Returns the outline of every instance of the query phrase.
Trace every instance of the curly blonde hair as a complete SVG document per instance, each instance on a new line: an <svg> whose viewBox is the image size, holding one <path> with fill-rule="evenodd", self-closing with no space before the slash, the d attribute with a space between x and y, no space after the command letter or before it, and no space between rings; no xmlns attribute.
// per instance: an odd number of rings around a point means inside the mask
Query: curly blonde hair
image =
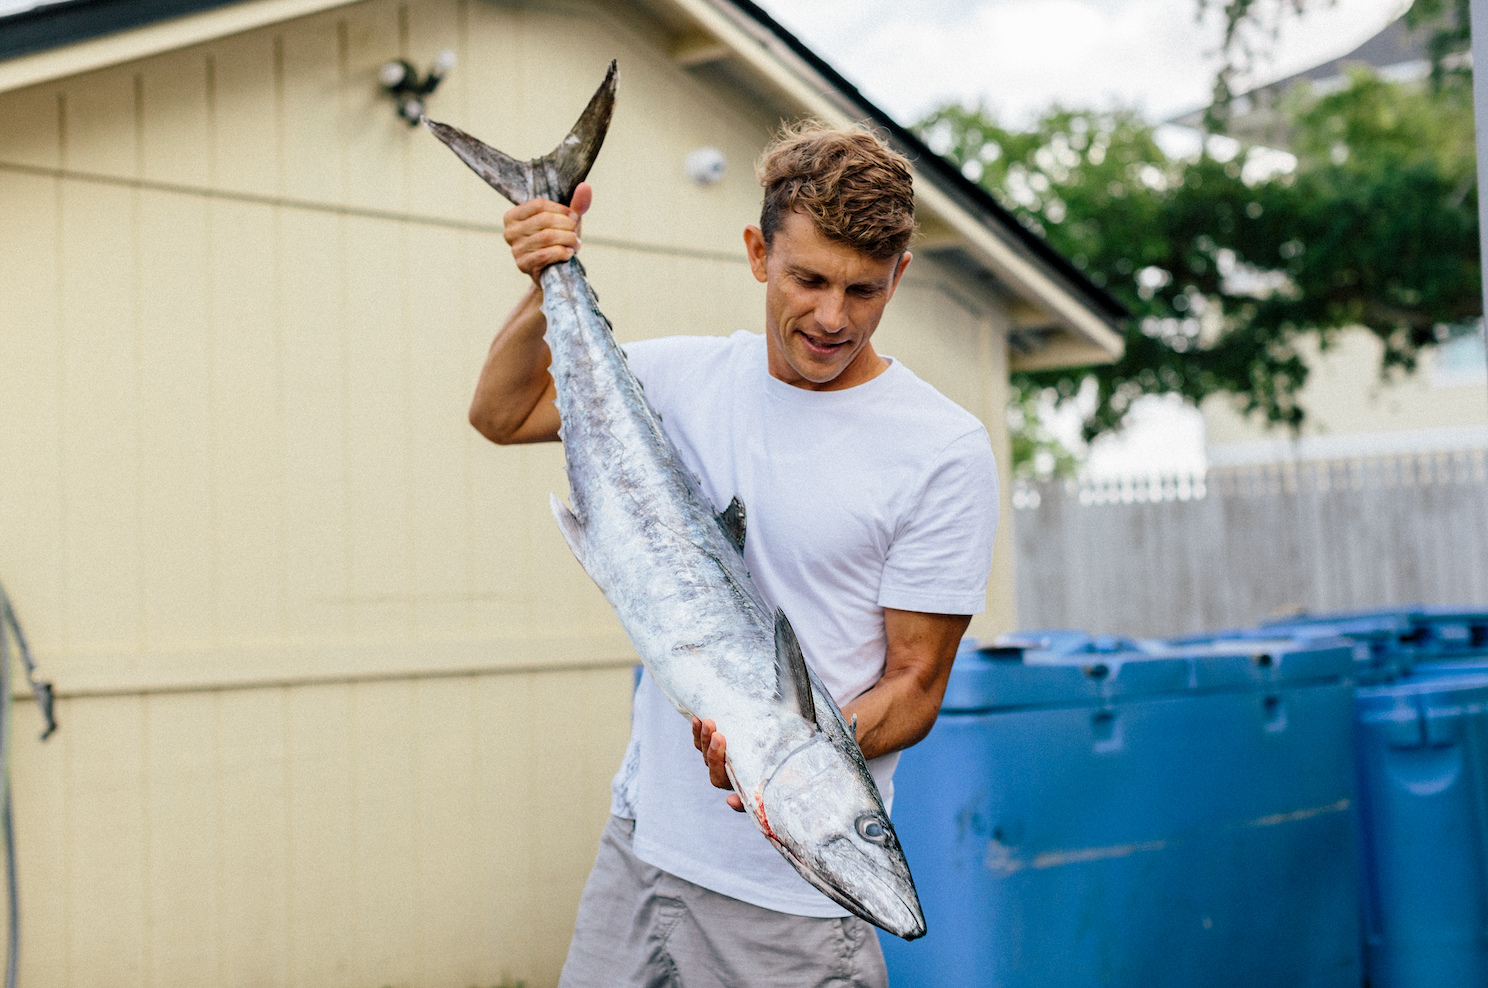
<svg viewBox="0 0 1488 988"><path fill-rule="evenodd" d="M765 188L760 224L767 248L788 212L797 211L809 216L825 238L847 245L878 261L894 257L905 251L915 231L912 179L908 159L892 149L876 134L861 125L835 128L812 119L785 127L766 148L756 169L759 182Z"/></svg>

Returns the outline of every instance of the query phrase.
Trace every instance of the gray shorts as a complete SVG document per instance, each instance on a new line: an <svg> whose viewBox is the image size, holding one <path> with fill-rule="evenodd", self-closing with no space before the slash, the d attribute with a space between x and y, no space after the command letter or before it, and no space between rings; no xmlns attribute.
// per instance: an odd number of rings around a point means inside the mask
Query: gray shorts
<svg viewBox="0 0 1488 988"><path fill-rule="evenodd" d="M631 850L634 822L611 816L602 836L599 852L582 897L573 938L558 988L888 988L884 962L874 929L860 918L802 918L746 903L695 885L640 861Z"/></svg>

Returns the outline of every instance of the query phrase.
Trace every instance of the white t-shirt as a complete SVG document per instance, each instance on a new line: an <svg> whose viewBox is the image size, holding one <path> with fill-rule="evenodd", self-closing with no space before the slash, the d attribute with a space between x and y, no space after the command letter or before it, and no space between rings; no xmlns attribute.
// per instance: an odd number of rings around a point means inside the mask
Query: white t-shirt
<svg viewBox="0 0 1488 988"><path fill-rule="evenodd" d="M846 390L818 392L796 388L768 375L764 336L741 331L729 337L671 337L627 345L629 362L685 464L698 475L705 494L720 511L737 495L746 508L745 562L767 603L784 608L810 666L840 705L860 696L880 679L885 666L884 608L964 615L982 612L997 518L998 486L989 440L982 424L895 360L878 378ZM712 787L686 721L645 674L636 692L631 743L613 785L612 813L637 820L633 848L639 859L705 888L777 911L804 916L844 916L846 912L804 881L758 832L749 817L727 808L722 791ZM868 763L888 806L891 802L895 752Z"/></svg>

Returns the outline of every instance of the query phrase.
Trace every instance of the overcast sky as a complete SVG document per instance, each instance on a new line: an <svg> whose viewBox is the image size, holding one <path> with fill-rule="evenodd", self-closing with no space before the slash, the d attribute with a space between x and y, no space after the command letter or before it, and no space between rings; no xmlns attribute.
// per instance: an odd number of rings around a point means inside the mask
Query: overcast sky
<svg viewBox="0 0 1488 988"><path fill-rule="evenodd" d="M1134 106L1155 123L1208 102L1221 23L1214 12L1200 24L1192 0L758 0L765 8L901 123L909 124L943 101L986 102L1006 124L1022 123L1057 100L1068 106ZM1269 81L1335 58L1372 36L1408 6L1409 0L1311 0L1305 16L1286 18L1271 59L1258 65L1258 82Z"/></svg>

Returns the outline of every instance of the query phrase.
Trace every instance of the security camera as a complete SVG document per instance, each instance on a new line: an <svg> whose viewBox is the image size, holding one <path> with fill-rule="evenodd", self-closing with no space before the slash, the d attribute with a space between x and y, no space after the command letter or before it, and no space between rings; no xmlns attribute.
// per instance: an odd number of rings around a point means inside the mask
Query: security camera
<svg viewBox="0 0 1488 988"><path fill-rule="evenodd" d="M723 178L727 169L727 162L722 152L717 148L709 146L697 149L688 154L684 162L685 172L694 183L704 186L714 184Z"/></svg>

